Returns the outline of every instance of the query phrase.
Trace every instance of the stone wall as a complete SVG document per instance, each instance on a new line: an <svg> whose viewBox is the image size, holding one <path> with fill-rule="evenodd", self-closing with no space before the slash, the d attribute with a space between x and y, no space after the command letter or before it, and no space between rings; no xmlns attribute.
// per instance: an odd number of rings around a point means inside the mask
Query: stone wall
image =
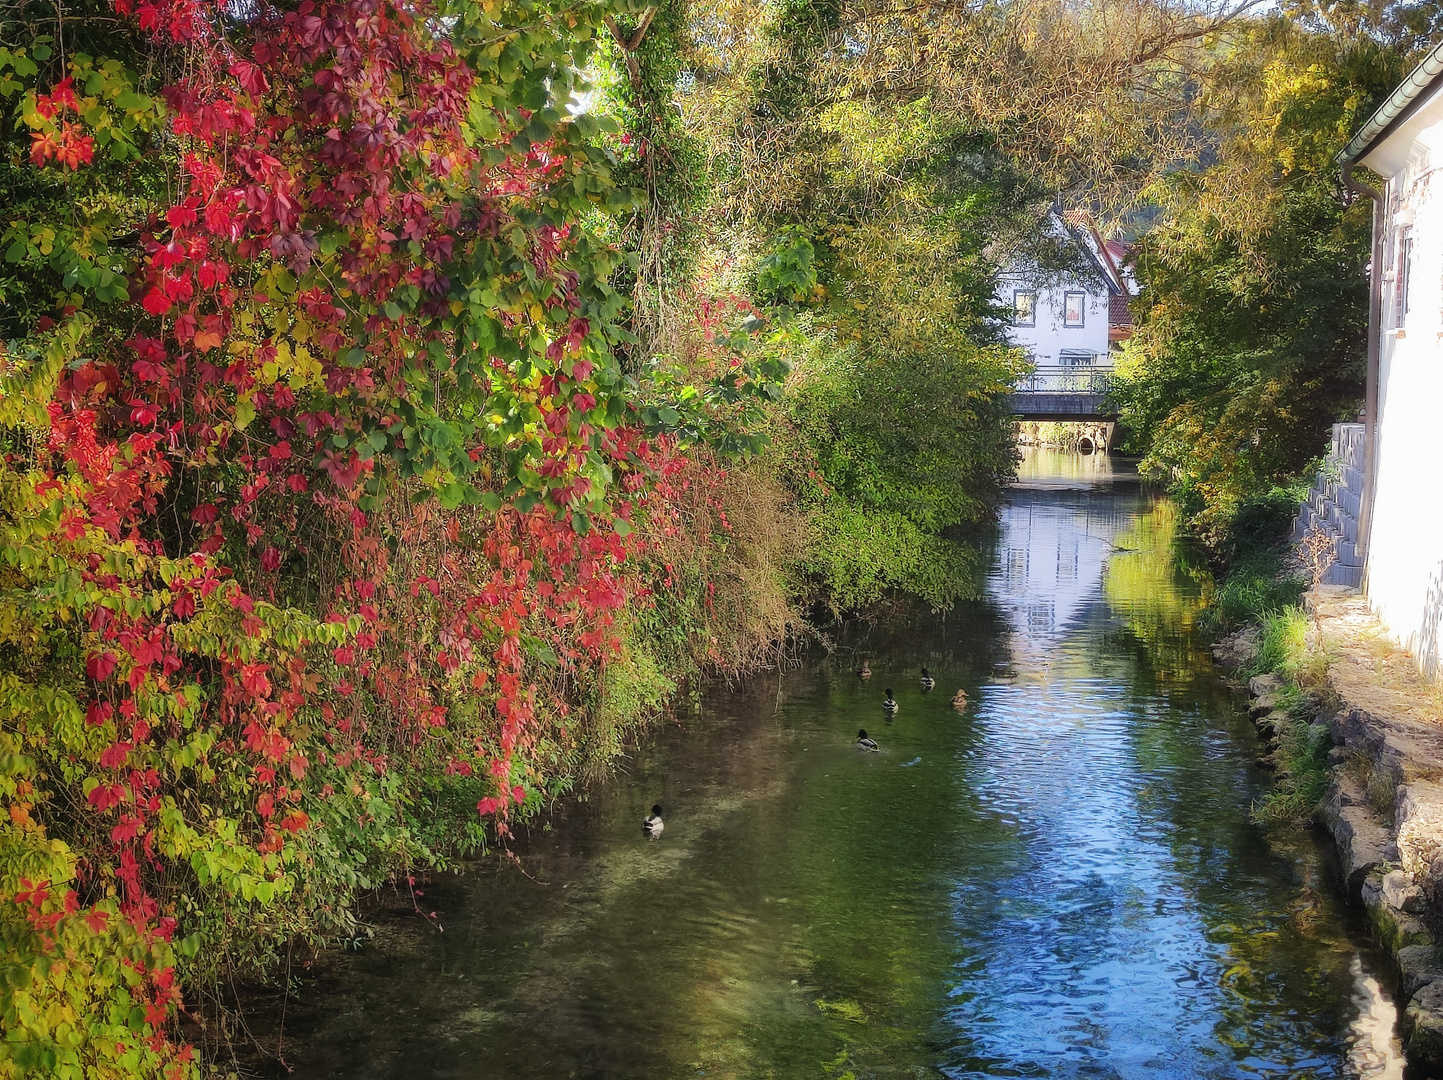
<svg viewBox="0 0 1443 1080"><path fill-rule="evenodd" d="M1411 657L1392 646L1387 632L1356 589L1322 585L1305 598L1312 622L1307 644L1310 655L1328 660L1323 685L1310 687L1311 716L1301 720L1278 707L1285 680L1274 674L1249 680L1250 714L1270 748L1289 725L1305 725L1307 742L1328 746L1327 793L1316 813L1316 821L1332 835L1341 861L1340 887L1352 903L1362 906L1373 935L1396 961L1401 1030L1411 1064L1443 1067L1443 836L1443 699L1419 676ZM1213 651L1224 666L1246 666L1256 649L1256 632L1220 643Z"/></svg>
<svg viewBox="0 0 1443 1080"><path fill-rule="evenodd" d="M1362 508L1365 429L1363 423L1334 424L1329 453L1293 523L1292 541L1302 547L1317 545L1313 552L1322 568L1319 584L1362 587L1364 570L1359 544L1359 520Z"/></svg>

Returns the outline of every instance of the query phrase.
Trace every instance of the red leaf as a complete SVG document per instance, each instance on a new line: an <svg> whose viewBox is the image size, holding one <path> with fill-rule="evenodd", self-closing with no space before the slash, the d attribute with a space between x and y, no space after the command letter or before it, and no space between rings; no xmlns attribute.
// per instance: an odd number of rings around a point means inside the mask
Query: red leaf
<svg viewBox="0 0 1443 1080"><path fill-rule="evenodd" d="M147 357L136 360L132 366L132 370L136 377L144 381L165 385L169 383L169 373L163 365L155 360Z"/></svg>
<svg viewBox="0 0 1443 1080"><path fill-rule="evenodd" d="M111 840L116 843L122 843L134 839L139 833L143 825L143 819L135 815L129 815L111 830Z"/></svg>
<svg viewBox="0 0 1443 1080"><path fill-rule="evenodd" d="M105 768L115 768L123 765L133 747L129 742L117 742L108 747L100 756L99 763Z"/></svg>
<svg viewBox="0 0 1443 1080"><path fill-rule="evenodd" d="M93 653L87 658L86 665L87 673L92 680L103 681L114 671L117 661L117 655L108 651L104 651L97 653Z"/></svg>
<svg viewBox="0 0 1443 1080"><path fill-rule="evenodd" d="M172 304L171 299L158 289L153 288L142 300L142 305L146 311L154 315L163 315L170 311Z"/></svg>

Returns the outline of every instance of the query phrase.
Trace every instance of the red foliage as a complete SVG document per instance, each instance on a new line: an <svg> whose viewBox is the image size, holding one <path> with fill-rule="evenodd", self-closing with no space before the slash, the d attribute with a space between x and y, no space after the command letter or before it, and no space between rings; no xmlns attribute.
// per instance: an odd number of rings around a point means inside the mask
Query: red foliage
<svg viewBox="0 0 1443 1080"><path fill-rule="evenodd" d="M504 824L534 781L541 711L567 706L539 700L538 663L569 669L615 655L614 613L639 591L623 570L629 553L622 534L571 515L597 497L594 462L622 471L625 499L646 498L645 476L667 477L681 465L674 447L612 424L586 352L595 334L566 261L577 237L565 223L522 230L533 304L495 314L503 331L548 336L535 377L493 356L476 380L503 388L536 413L535 498L492 510L387 501L385 492L404 488L391 463L430 451L410 434L430 381L415 389L414 365L457 337L448 268L468 244L492 243L508 223L504 200L533 196L566 174L564 155L542 142L489 166L466 130L473 76L420 5L374 0L303 1L292 11L269 10L250 26L246 53L216 31L229 17L219 0L116 1L148 33L186 47L188 76L163 93L185 162L178 200L144 230L133 335L122 359L92 359L66 369L49 404L51 482L66 494L61 549L93 596L85 665L97 774L85 797L111 843L93 872L116 883L121 912L149 941L168 939L174 925L157 894L168 803L180 768L155 768L156 756L194 726L216 733L209 755L253 795L240 832L260 854L282 854L314 825L299 803L334 797L332 784L307 785L317 764L372 777L441 738L446 771L491 783L476 810ZM299 508L319 515L339 542L334 593L292 634L284 617L287 553L302 555L295 531ZM93 139L68 119L34 139L32 162L76 169L92 161ZM169 968L148 973L147 1022L158 1026L178 999ZM36 102L47 120L78 108L68 79ZM459 678L486 719L451 734ZM184 476L210 477L202 501L181 502ZM478 445L461 451L459 469L491 461ZM94 910L85 916L98 934L108 919ZM97 554L97 543L126 553L123 560Z"/></svg>

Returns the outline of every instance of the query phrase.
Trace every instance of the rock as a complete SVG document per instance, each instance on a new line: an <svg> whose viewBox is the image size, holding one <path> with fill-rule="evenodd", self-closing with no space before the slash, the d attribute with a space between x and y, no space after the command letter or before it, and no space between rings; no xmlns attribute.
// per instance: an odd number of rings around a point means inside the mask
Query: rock
<svg viewBox="0 0 1443 1080"><path fill-rule="evenodd" d="M1414 883L1413 876L1404 870L1394 870L1385 875L1382 882L1382 895L1384 903L1401 912L1412 915L1422 914L1426 907L1426 900L1422 889Z"/></svg>
<svg viewBox="0 0 1443 1080"><path fill-rule="evenodd" d="M1411 1062L1434 1064L1443 1063L1443 982L1433 981L1421 986L1409 1002L1404 1017L1404 1027L1406 1031L1406 1049Z"/></svg>
<svg viewBox="0 0 1443 1080"><path fill-rule="evenodd" d="M1250 665L1256 656L1259 648L1259 633L1256 627L1249 627L1223 638L1212 647L1213 658L1222 667L1235 670Z"/></svg>
<svg viewBox="0 0 1443 1080"><path fill-rule="evenodd" d="M1276 696L1272 694L1266 694L1254 699L1249 706L1249 717L1256 720L1274 711L1277 705Z"/></svg>
<svg viewBox="0 0 1443 1080"><path fill-rule="evenodd" d="M1382 876L1374 872L1366 878L1361 889L1361 899L1366 908L1367 922L1376 940L1396 955L1404 948L1412 946L1433 947L1433 939L1427 928L1420 919L1396 909L1384 902Z"/></svg>
<svg viewBox="0 0 1443 1080"><path fill-rule="evenodd" d="M1329 751L1327 760L1330 767L1336 767L1345 764L1352 756L1351 752L1346 748L1341 746L1335 746Z"/></svg>
<svg viewBox="0 0 1443 1080"><path fill-rule="evenodd" d="M1254 718L1255 725L1262 735L1272 737L1279 735L1286 730L1292 722L1290 716L1286 713L1274 710L1264 715Z"/></svg>
<svg viewBox="0 0 1443 1080"><path fill-rule="evenodd" d="M1371 910L1381 905L1382 901L1381 897L1382 889L1380 876L1370 873L1361 884L1359 892L1359 898L1362 904Z"/></svg>
<svg viewBox="0 0 1443 1080"><path fill-rule="evenodd" d="M1258 697L1274 693L1283 687L1283 679L1275 673L1270 673L1252 677L1248 682L1248 688L1251 696Z"/></svg>
<svg viewBox="0 0 1443 1080"><path fill-rule="evenodd" d="M1397 958L1405 997L1412 997L1421 987L1443 977L1436 948L1430 945L1409 945L1398 951Z"/></svg>
<svg viewBox="0 0 1443 1080"><path fill-rule="evenodd" d="M1365 879L1383 863L1397 860L1397 850L1390 831L1366 803L1359 785L1347 778L1339 778L1319 808L1319 818L1331 831L1338 847L1349 898L1356 900L1361 896Z"/></svg>
<svg viewBox="0 0 1443 1080"><path fill-rule="evenodd" d="M1405 718L1385 717L1354 704L1348 704L1333 715L1330 723L1334 744L1348 748L1371 762L1376 771L1386 774L1395 786L1418 779L1426 779L1443 773L1443 726L1422 723Z"/></svg>
<svg viewBox="0 0 1443 1080"><path fill-rule="evenodd" d="M1331 731L1325 723L1313 722L1308 725L1307 730L1308 746L1316 747L1326 745L1331 747Z"/></svg>
<svg viewBox="0 0 1443 1080"><path fill-rule="evenodd" d="M1443 785L1433 781L1415 780L1398 788L1395 806L1395 818L1400 864L1414 877L1431 881L1433 864L1443 855Z"/></svg>

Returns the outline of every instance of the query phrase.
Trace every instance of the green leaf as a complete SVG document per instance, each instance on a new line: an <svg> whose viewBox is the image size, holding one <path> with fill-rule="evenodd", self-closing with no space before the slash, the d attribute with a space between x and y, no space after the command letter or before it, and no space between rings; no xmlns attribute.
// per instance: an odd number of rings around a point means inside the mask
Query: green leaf
<svg viewBox="0 0 1443 1080"><path fill-rule="evenodd" d="M254 405L247 399L242 398L236 402L235 411L235 425L238 430L244 430L251 422L255 418L256 412Z"/></svg>

